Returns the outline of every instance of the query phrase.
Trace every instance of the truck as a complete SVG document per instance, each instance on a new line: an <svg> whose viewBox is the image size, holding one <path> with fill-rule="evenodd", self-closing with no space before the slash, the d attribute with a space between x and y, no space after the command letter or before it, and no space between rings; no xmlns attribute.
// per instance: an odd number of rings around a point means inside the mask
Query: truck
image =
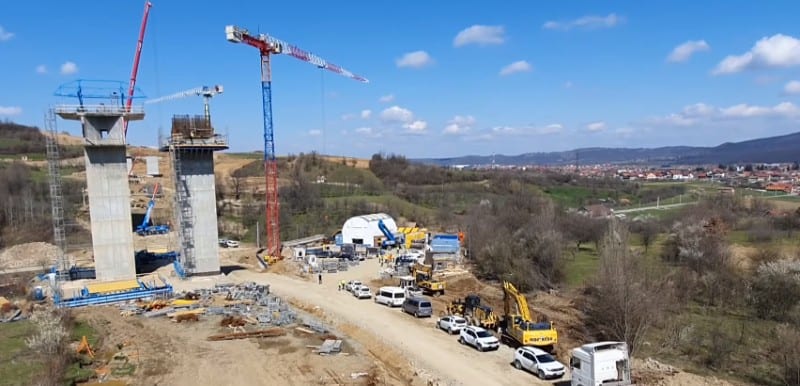
<svg viewBox="0 0 800 386"><path fill-rule="evenodd" d="M605 341L586 344L572 350L570 364L572 379L571 386L625 386L632 385L631 372L631 364L628 346L625 342Z"/></svg>

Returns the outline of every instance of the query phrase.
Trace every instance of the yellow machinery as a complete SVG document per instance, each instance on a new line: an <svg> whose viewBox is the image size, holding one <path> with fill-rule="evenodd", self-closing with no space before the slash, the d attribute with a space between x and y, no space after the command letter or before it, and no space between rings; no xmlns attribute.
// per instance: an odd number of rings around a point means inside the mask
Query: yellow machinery
<svg viewBox="0 0 800 386"><path fill-rule="evenodd" d="M427 236L428 230L424 228L412 227L398 227L398 232L403 233L405 242L403 246L407 249L410 249L415 241L419 241L421 242L425 240Z"/></svg>
<svg viewBox="0 0 800 386"><path fill-rule="evenodd" d="M435 296L445 294L445 282L433 278L432 266L416 263L411 267L412 274L415 278L418 286L426 294L431 294Z"/></svg>
<svg viewBox="0 0 800 386"><path fill-rule="evenodd" d="M500 321L499 317L494 313L491 307L482 304L479 296L475 294L469 294L464 300L458 299L453 301L446 306L447 314L461 316L465 318L470 325L478 326L490 330L495 330L499 327Z"/></svg>
<svg viewBox="0 0 800 386"><path fill-rule="evenodd" d="M513 347L522 346L535 346L552 352L553 349L558 340L558 334L554 327L552 322L537 322L532 319L528 304L525 298L510 282L504 281L504 306L503 329L501 337L501 341Z"/></svg>

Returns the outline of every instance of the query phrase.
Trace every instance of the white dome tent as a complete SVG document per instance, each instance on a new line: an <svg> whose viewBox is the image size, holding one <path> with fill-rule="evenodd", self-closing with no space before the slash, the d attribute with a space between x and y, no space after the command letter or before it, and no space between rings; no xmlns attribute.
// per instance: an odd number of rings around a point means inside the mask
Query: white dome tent
<svg viewBox="0 0 800 386"><path fill-rule="evenodd" d="M378 224L380 220L392 234L397 234L398 228L393 218L387 214L383 213L378 213L352 217L345 221L342 230L342 244L358 244L368 246L375 247L375 238L385 236L379 228Z"/></svg>

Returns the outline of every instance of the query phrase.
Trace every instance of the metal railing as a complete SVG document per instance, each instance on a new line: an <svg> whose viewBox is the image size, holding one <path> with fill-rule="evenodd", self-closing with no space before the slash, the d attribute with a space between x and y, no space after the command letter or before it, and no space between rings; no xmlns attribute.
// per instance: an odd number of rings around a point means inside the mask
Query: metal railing
<svg viewBox="0 0 800 386"><path fill-rule="evenodd" d="M129 108L122 106L100 104L90 105L80 105L64 104L62 105L56 105L54 109L56 113L92 113L137 114L144 114L144 110L143 106L132 106Z"/></svg>

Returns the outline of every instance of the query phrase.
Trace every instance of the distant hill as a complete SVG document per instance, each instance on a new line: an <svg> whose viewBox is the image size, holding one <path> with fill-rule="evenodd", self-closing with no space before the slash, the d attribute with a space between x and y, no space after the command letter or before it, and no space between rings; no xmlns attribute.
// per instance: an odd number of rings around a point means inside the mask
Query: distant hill
<svg viewBox="0 0 800 386"><path fill-rule="evenodd" d="M652 148L585 148L561 152L527 153L514 156L501 155L489 156L472 155L450 158L438 158L416 159L415 162L444 166L463 165L487 165L493 162L499 165L565 165L574 164L577 159L580 164L647 164L652 165L673 164L696 165L700 164L759 163L770 163L793 162L800 160L800 132L786 135L757 139L734 143L725 143L715 147L701 147L679 146Z"/></svg>

